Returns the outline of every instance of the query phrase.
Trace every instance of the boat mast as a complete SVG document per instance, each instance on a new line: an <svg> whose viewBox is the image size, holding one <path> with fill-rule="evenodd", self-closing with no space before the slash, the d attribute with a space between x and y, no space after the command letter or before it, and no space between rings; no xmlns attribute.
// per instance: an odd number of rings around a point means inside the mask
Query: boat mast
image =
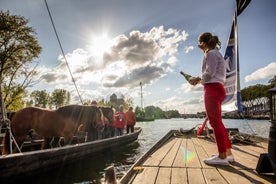
<svg viewBox="0 0 276 184"><path fill-rule="evenodd" d="M142 86L142 82L140 82L141 94L141 109L143 110L144 109L143 106L143 97Z"/></svg>

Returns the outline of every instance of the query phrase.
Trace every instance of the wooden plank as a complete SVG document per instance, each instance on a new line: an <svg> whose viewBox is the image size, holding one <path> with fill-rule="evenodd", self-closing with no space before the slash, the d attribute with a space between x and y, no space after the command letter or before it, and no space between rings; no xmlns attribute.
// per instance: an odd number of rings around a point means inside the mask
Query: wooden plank
<svg viewBox="0 0 276 184"><path fill-rule="evenodd" d="M268 149L267 145L268 146L267 144L263 144L261 145L259 144L255 146L251 145L250 145L235 144L231 147L233 147L233 150L242 150L242 151L247 153L251 155L255 155L258 156L262 153L267 153L267 147Z"/></svg>
<svg viewBox="0 0 276 184"><path fill-rule="evenodd" d="M227 184L227 182L221 175L216 168L212 167L214 168L203 169L203 172L205 177L207 181L207 183L218 184Z"/></svg>
<svg viewBox="0 0 276 184"><path fill-rule="evenodd" d="M242 172L246 177L247 178L253 183L255 184L258 183L276 183L276 176L272 174L262 174L264 175L259 174L254 170L243 170L239 171Z"/></svg>
<svg viewBox="0 0 276 184"><path fill-rule="evenodd" d="M175 138L176 142L173 146L169 151L168 154L165 155L165 157L160 164L161 167L171 167L174 161L178 151L181 144L182 139L180 138Z"/></svg>
<svg viewBox="0 0 276 184"><path fill-rule="evenodd" d="M252 184L252 182L246 178L244 174L238 170L233 167L229 167L231 166L227 167L218 167L218 170L223 176L226 180L227 181L232 184Z"/></svg>
<svg viewBox="0 0 276 184"><path fill-rule="evenodd" d="M268 144L267 142L257 142L256 145L242 145L240 146L245 147L245 149L252 151L252 153L256 152L258 154L262 153L267 152ZM238 147L239 145L239 144L237 145ZM235 145L237 144L233 144Z"/></svg>
<svg viewBox="0 0 276 184"><path fill-rule="evenodd" d="M245 147L243 146L239 146L233 145L232 148L233 146L232 152L235 158L235 160L236 162L231 165L238 169L254 169L256 166L258 159L259 155L256 155L256 151L255 153L251 152L249 152L243 148ZM217 154L217 149L216 144L215 142L211 142L203 139L198 139L199 142L202 146L206 152L209 158L212 154ZM203 167L207 167L207 165L203 163Z"/></svg>
<svg viewBox="0 0 276 184"><path fill-rule="evenodd" d="M145 162L143 165L146 166L159 166L159 165L166 155L176 142L176 139L171 139L160 148L155 151Z"/></svg>
<svg viewBox="0 0 276 184"><path fill-rule="evenodd" d="M186 184L188 183L187 176L187 169L185 168L172 168L171 175L171 184Z"/></svg>
<svg viewBox="0 0 276 184"><path fill-rule="evenodd" d="M145 167L143 171L137 174L134 181L131 183L136 184L151 184L155 183L156 178L158 173L159 168L157 167Z"/></svg>
<svg viewBox="0 0 276 184"><path fill-rule="evenodd" d="M170 183L171 169L172 168L162 168L162 166L159 170L156 182L158 184L168 184Z"/></svg>
<svg viewBox="0 0 276 184"><path fill-rule="evenodd" d="M185 161L186 155L185 157L186 153L186 149L187 139L183 138L182 139L182 140L176 156L173 164L173 167L185 167L186 163Z"/></svg>
<svg viewBox="0 0 276 184"><path fill-rule="evenodd" d="M255 169L258 161L259 155L255 155L248 152L241 147L242 148L236 149L237 148L232 149L232 152L235 158L235 162L231 165L233 166L237 169Z"/></svg>
<svg viewBox="0 0 276 184"><path fill-rule="evenodd" d="M206 183L201 170L200 168L187 168L188 178L188 183L193 184L204 184Z"/></svg>
<svg viewBox="0 0 276 184"><path fill-rule="evenodd" d="M194 144L199 161L200 159L201 167L204 168L211 168L213 167L206 164L204 164L203 160L209 157L205 150L204 143L203 145L201 141L200 143L198 138L192 138L192 140Z"/></svg>
<svg viewBox="0 0 276 184"><path fill-rule="evenodd" d="M209 158L212 154L216 154L218 153L216 143L206 139L198 138L198 142L204 149L208 156L207 158Z"/></svg>
<svg viewBox="0 0 276 184"><path fill-rule="evenodd" d="M186 166L188 167L192 167L201 168L201 164L199 159L197 155L195 147L191 138L189 138L187 142L187 147L185 156Z"/></svg>

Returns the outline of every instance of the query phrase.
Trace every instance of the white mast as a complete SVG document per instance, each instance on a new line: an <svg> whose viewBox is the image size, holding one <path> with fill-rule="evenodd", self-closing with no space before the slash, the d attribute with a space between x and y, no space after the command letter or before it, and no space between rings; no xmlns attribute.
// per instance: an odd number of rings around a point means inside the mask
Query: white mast
<svg viewBox="0 0 276 184"><path fill-rule="evenodd" d="M141 108L143 111L143 97L142 86L142 82L140 82L141 94Z"/></svg>

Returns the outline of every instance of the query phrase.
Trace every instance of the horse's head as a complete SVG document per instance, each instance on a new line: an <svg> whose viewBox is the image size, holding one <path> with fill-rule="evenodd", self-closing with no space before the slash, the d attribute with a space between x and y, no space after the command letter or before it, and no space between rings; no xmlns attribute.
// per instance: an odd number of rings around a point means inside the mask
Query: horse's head
<svg viewBox="0 0 276 184"><path fill-rule="evenodd" d="M98 107L96 106L89 106L90 115L90 119L93 121L91 122L94 127L95 127L99 124L103 122L103 114L102 110Z"/></svg>
<svg viewBox="0 0 276 184"><path fill-rule="evenodd" d="M113 120L114 111L113 107L100 107L101 111L102 109L103 116L107 118L110 124L112 124L114 120L114 118Z"/></svg>

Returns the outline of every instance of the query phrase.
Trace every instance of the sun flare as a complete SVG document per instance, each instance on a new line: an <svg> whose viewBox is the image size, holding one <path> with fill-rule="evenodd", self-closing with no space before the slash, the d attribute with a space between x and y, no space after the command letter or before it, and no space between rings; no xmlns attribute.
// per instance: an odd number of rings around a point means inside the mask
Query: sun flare
<svg viewBox="0 0 276 184"><path fill-rule="evenodd" d="M96 36L94 34L91 40L91 46L90 44L89 49L92 55L100 58L102 57L104 53L109 52L110 49L112 45L112 41L108 36L107 34L103 34L99 36Z"/></svg>

